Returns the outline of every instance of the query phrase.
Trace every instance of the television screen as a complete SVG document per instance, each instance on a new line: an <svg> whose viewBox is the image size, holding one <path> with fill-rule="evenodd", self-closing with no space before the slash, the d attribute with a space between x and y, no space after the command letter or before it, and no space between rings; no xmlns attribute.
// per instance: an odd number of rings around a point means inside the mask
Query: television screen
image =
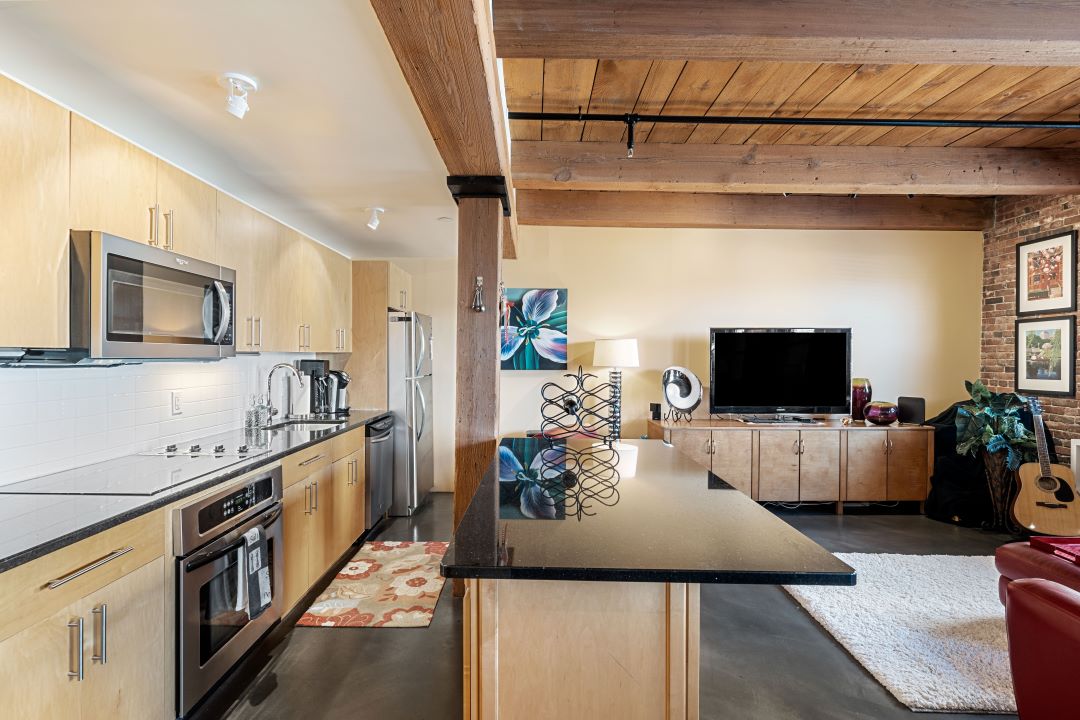
<svg viewBox="0 0 1080 720"><path fill-rule="evenodd" d="M850 329L791 329L713 328L711 332L711 367L710 412L717 413L848 413L850 404Z"/></svg>

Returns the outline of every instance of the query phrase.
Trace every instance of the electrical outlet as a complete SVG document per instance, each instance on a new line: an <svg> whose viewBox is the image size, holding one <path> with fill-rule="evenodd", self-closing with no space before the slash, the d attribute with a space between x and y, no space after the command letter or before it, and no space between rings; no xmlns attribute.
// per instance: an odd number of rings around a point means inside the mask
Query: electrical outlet
<svg viewBox="0 0 1080 720"><path fill-rule="evenodd" d="M182 402L181 393L178 391L172 391L171 396L171 415L182 415Z"/></svg>

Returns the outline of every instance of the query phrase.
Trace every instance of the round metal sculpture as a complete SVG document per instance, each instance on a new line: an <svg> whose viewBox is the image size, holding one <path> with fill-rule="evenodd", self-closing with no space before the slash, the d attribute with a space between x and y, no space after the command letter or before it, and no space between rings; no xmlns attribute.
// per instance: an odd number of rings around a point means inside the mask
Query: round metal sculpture
<svg viewBox="0 0 1080 720"><path fill-rule="evenodd" d="M675 422L683 420L690 421L692 413L700 404L702 399L702 387L700 381L694 373L686 368L675 366L665 370L662 376L662 386L665 400L670 410L665 414L665 419Z"/></svg>

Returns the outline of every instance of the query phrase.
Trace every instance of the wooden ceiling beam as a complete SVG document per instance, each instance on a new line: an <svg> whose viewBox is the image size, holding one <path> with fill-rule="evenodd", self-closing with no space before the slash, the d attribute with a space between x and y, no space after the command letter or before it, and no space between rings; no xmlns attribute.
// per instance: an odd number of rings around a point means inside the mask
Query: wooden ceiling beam
<svg viewBox="0 0 1080 720"><path fill-rule="evenodd" d="M493 0L495 36L499 57L684 60L749 60L842 63L921 63L1071 66L1080 64L1080 36L1076 31L1076 9L1071 4L1048 0L983 0L879 2L852 3L845 0L779 0L775 1L655 0Z"/></svg>
<svg viewBox="0 0 1080 720"><path fill-rule="evenodd" d="M518 205L521 225L596 227L812 229L848 230L983 230L992 219L992 198L920 196L913 198L890 196L824 196L802 195L782 196L685 193L518 190Z"/></svg>
<svg viewBox="0 0 1080 720"><path fill-rule="evenodd" d="M513 170L518 190L567 190L827 194L903 195L908 194L965 195L1046 195L1080 193L1080 150L1008 148L681 144L639 143L632 159L627 158L624 143L514 141L512 150Z"/></svg>
<svg viewBox="0 0 1080 720"><path fill-rule="evenodd" d="M511 202L512 215L504 220L503 255L509 258L515 257L517 217L513 212L514 194L509 160L507 122L504 113L503 90L496 64L490 6L485 0L370 0L445 165L448 175L502 175L505 179Z"/></svg>

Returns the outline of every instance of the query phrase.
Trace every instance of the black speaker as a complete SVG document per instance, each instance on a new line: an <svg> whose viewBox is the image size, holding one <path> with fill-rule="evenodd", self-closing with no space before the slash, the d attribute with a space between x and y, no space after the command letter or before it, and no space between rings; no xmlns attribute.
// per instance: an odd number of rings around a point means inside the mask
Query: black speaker
<svg viewBox="0 0 1080 720"><path fill-rule="evenodd" d="M922 424L925 420L925 399L917 397L899 397L897 402L898 406L898 418L900 423L905 424Z"/></svg>
<svg viewBox="0 0 1080 720"><path fill-rule="evenodd" d="M650 403L651 419L656 420L661 420L661 403Z"/></svg>

